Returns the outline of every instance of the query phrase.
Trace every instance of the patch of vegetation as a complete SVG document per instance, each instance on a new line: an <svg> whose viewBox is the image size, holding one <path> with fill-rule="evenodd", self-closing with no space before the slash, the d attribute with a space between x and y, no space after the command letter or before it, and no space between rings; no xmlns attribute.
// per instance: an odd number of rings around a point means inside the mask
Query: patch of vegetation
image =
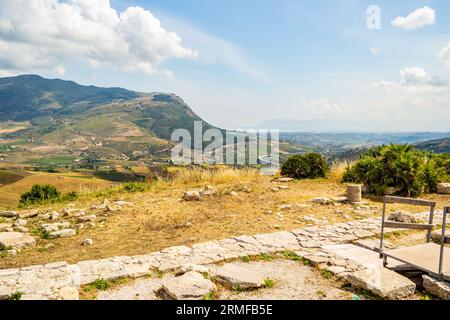
<svg viewBox="0 0 450 320"><path fill-rule="evenodd" d="M283 252L283 254L284 258L294 261L303 263L303 265L308 266L312 265L311 264L310 261L300 256L294 252L289 250L287 250Z"/></svg>
<svg viewBox="0 0 450 320"><path fill-rule="evenodd" d="M50 185L33 185L30 191L21 194L19 202L19 206L24 206L44 203L46 202L55 201L60 198L61 194L54 186Z"/></svg>
<svg viewBox="0 0 450 320"><path fill-rule="evenodd" d="M318 296L322 297L326 297L327 296L326 292L325 292L321 290L317 290L316 293Z"/></svg>
<svg viewBox="0 0 450 320"><path fill-rule="evenodd" d="M268 278L264 280L264 287L267 288L273 288L275 283L274 284L274 280Z"/></svg>
<svg viewBox="0 0 450 320"><path fill-rule="evenodd" d="M287 250L283 252L284 257L287 259L294 261L302 261L302 259L299 255L292 251Z"/></svg>
<svg viewBox="0 0 450 320"><path fill-rule="evenodd" d="M321 272L322 276L326 279L333 279L334 277L334 276L333 272L330 271L326 269L325 269L321 270Z"/></svg>
<svg viewBox="0 0 450 320"><path fill-rule="evenodd" d="M13 247L12 246L8 246L0 245L0 252L5 251L13 250Z"/></svg>
<svg viewBox="0 0 450 320"><path fill-rule="evenodd" d="M210 292L203 297L203 300L217 300L217 295L215 291L212 291Z"/></svg>
<svg viewBox="0 0 450 320"><path fill-rule="evenodd" d="M88 287L103 291L109 289L111 285L110 281L102 279L97 279L92 283L87 286Z"/></svg>
<svg viewBox="0 0 450 320"><path fill-rule="evenodd" d="M296 179L310 179L325 178L329 171L329 167L327 163L323 157L319 154L313 153L308 153L304 155L295 155L288 158L283 164L281 168L281 175L289 177Z"/></svg>
<svg viewBox="0 0 450 320"><path fill-rule="evenodd" d="M259 256L259 259L265 261L271 261L276 259L277 258L272 255L267 254L263 253L262 252Z"/></svg>
<svg viewBox="0 0 450 320"><path fill-rule="evenodd" d="M10 300L21 300L23 293L21 292L16 292L10 295Z"/></svg>
<svg viewBox="0 0 450 320"><path fill-rule="evenodd" d="M429 300L433 300L433 299L430 295L424 294L420 297L420 300L424 300L428 301Z"/></svg>
<svg viewBox="0 0 450 320"><path fill-rule="evenodd" d="M388 188L396 188L396 194L411 197L416 197L425 192L431 193L437 191L437 184L448 180L450 176L450 154L435 154L428 152L415 150L413 146L409 145L392 145L375 147L362 154L357 162L345 170L343 182L362 183L370 190L368 191L382 196Z"/></svg>
<svg viewBox="0 0 450 320"><path fill-rule="evenodd" d="M250 261L250 257L246 256L242 257L241 256L241 261L245 263L250 263L251 259Z"/></svg>
<svg viewBox="0 0 450 320"><path fill-rule="evenodd" d="M148 186L148 184L143 182L130 182L122 185L122 189L126 192L131 193L143 192L147 190Z"/></svg>

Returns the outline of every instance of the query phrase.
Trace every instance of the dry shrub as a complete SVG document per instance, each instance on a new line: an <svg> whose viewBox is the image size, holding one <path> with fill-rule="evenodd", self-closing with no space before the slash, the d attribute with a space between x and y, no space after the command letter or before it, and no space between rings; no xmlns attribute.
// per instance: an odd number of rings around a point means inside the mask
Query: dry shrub
<svg viewBox="0 0 450 320"><path fill-rule="evenodd" d="M352 162L342 161L338 161L340 162L333 162L330 166L330 170L328 175L328 179L330 182L341 183L343 180L343 176L345 172L347 167L352 165Z"/></svg>
<svg viewBox="0 0 450 320"><path fill-rule="evenodd" d="M256 169L244 169L222 168L211 170L212 169L196 168L193 169L185 169L178 171L171 184L180 185L191 185L214 184L244 183L256 182L262 177Z"/></svg>

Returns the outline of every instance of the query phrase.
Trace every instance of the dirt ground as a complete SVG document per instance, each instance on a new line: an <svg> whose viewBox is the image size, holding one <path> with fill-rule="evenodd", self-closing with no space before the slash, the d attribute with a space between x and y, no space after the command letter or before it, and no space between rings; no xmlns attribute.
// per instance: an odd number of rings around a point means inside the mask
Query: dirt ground
<svg viewBox="0 0 450 320"><path fill-rule="evenodd" d="M313 204L310 198L341 196L345 193L346 185L323 180L303 181L284 183L273 183L270 177L251 176L243 178L231 178L225 181L193 182L188 184L158 185L149 192L117 195L109 200L123 200L131 202L133 206L123 206L119 212L105 218L98 217L95 228L84 228L74 237L51 240L38 238L36 248L23 251L15 256L0 256L0 269L63 261L73 263L83 260L106 258L114 256L146 254L177 245L187 245L236 236L275 232L281 230L290 230L323 223L334 223L377 216L381 216L382 203L376 199L365 199L374 210L362 211L355 211L356 206L348 204L338 205L329 205ZM198 188L209 184L217 191L216 195L198 202L187 202L180 199L185 191ZM86 215L97 213L89 209L91 205L101 203L103 199L92 199L77 203L73 203L73 207L86 210ZM450 203L450 197L431 195L423 198L436 200L440 209L445 203ZM421 208L398 205L391 205L390 210L400 209L417 213ZM52 210L61 210L70 204L57 204L46 209ZM93 246L81 246L82 241L88 238L93 239ZM285 184L289 189L274 192L271 188ZM31 229L42 223L37 221L26 226ZM228 195L233 190L237 192L237 196ZM283 208L282 205L291 205L291 208ZM53 248L46 248L49 243L53 244ZM310 207L296 205L312 205Z"/></svg>

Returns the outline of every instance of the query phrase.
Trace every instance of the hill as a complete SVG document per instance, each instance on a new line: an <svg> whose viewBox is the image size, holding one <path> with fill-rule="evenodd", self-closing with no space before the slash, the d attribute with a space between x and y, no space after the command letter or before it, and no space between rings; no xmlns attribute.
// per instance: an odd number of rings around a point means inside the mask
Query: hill
<svg viewBox="0 0 450 320"><path fill-rule="evenodd" d="M93 86L83 86L71 81L45 79L34 74L0 79L0 159L5 157L13 161L17 160L14 154L20 153L21 157L28 158L44 154L48 159L52 155L67 155L68 161L88 159L108 159L113 160L136 159L144 157L163 157L169 154L171 144L170 137L173 129L184 128L193 133L194 121L202 121L181 98L173 94L159 93L141 93L119 88L101 88ZM204 122L205 130L213 127Z"/></svg>
<svg viewBox="0 0 450 320"><path fill-rule="evenodd" d="M416 149L430 151L436 153L450 153L450 138L445 138L443 139L439 139L421 142L414 145Z"/></svg>

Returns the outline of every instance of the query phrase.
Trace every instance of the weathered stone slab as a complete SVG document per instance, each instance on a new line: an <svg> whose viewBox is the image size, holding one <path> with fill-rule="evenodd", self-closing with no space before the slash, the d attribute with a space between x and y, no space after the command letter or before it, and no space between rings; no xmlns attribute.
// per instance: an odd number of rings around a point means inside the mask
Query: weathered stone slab
<svg viewBox="0 0 450 320"><path fill-rule="evenodd" d="M0 232L0 247L7 247L5 248L11 247L15 249L30 247L35 246L36 242L34 238L28 235L22 233L14 232Z"/></svg>
<svg viewBox="0 0 450 320"><path fill-rule="evenodd" d="M211 281L204 278L201 274L191 271L186 273L181 276L169 279L163 281L161 291L160 289L159 293L162 297L167 300L196 300L201 299L210 292L214 292L216 288L215 284Z"/></svg>
<svg viewBox="0 0 450 320"><path fill-rule="evenodd" d="M211 275L214 277L225 286L233 289L237 288L241 290L259 288L263 286L265 278L262 274L256 271L249 266L235 263L231 263L211 270Z"/></svg>
<svg viewBox="0 0 450 320"><path fill-rule="evenodd" d="M354 286L368 290L377 295L383 298L397 300L406 298L413 294L414 294L416 286L414 282L403 276L395 272L385 268L377 268L375 269L367 269L347 274L344 278Z"/></svg>
<svg viewBox="0 0 450 320"><path fill-rule="evenodd" d="M284 232L280 232L269 234L262 234L254 236L256 241L267 247L277 249L297 250L301 248L298 242L296 237L292 233L283 231Z"/></svg>
<svg viewBox="0 0 450 320"><path fill-rule="evenodd" d="M132 285L128 285L118 289L110 291L104 291L99 293L96 300L157 300L158 298L155 293L156 292L161 289L161 279L137 279Z"/></svg>
<svg viewBox="0 0 450 320"><path fill-rule="evenodd" d="M450 283L446 282L438 281L438 280L427 275L423 275L423 285L426 290L433 295L443 300L450 300Z"/></svg>
<svg viewBox="0 0 450 320"><path fill-rule="evenodd" d="M363 239L354 242L355 245L360 247L374 251L379 252L380 246L380 239ZM396 248L389 240L385 239L384 239L383 244L383 248L386 249L392 249Z"/></svg>
<svg viewBox="0 0 450 320"><path fill-rule="evenodd" d="M19 216L18 212L14 211L0 211L0 217L9 218L17 218Z"/></svg>
<svg viewBox="0 0 450 320"><path fill-rule="evenodd" d="M450 183L438 183L437 185L437 189L438 193L443 194L450 194Z"/></svg>
<svg viewBox="0 0 450 320"><path fill-rule="evenodd" d="M49 238L51 239L67 237L75 236L76 235L76 231L72 229L61 229L63 230L55 231L54 231L49 234Z"/></svg>

